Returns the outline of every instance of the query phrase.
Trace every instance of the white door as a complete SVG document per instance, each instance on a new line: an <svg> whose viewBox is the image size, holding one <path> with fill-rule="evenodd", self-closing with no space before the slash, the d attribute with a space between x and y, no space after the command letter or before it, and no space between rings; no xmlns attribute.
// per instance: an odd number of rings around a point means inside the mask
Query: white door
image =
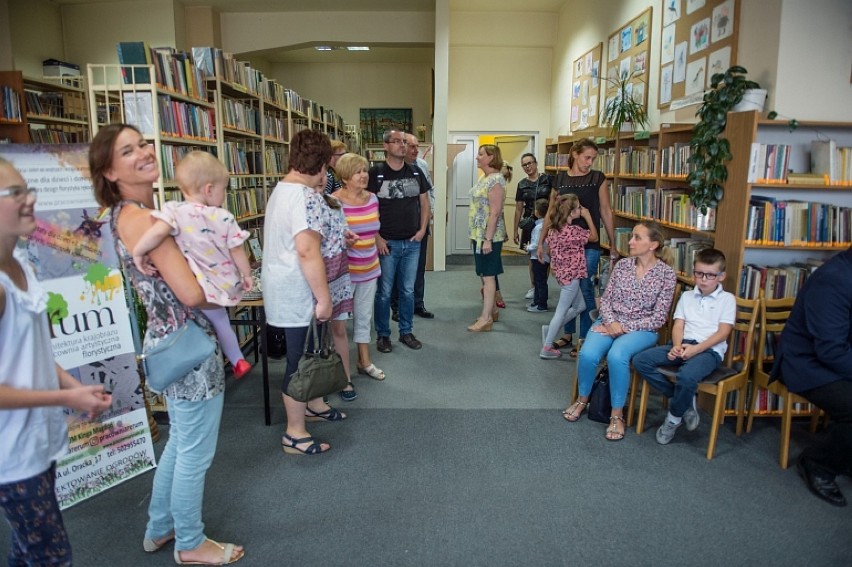
<svg viewBox="0 0 852 567"><path fill-rule="evenodd" d="M469 203L469 191L473 186L478 178L479 172L475 159L478 148L478 134L450 134L449 144L464 144L464 149L457 154L449 171L450 178L448 185L451 189L449 207L450 215L449 229L447 237L447 254L472 254L472 249L469 237L468 219Z"/></svg>

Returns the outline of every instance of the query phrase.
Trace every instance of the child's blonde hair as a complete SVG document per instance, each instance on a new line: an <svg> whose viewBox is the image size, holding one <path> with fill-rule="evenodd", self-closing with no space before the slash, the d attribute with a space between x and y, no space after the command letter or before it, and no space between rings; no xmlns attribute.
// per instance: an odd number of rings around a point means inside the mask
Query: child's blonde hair
<svg viewBox="0 0 852 567"><path fill-rule="evenodd" d="M571 212L580 206L578 195L572 193L568 193L557 197L554 207L550 214L550 228L558 231L566 225L570 223L569 221Z"/></svg>
<svg viewBox="0 0 852 567"><path fill-rule="evenodd" d="M209 152L194 150L182 158L176 167L175 178L179 188L184 195L197 195L206 184L227 183L229 178L229 172L223 163Z"/></svg>

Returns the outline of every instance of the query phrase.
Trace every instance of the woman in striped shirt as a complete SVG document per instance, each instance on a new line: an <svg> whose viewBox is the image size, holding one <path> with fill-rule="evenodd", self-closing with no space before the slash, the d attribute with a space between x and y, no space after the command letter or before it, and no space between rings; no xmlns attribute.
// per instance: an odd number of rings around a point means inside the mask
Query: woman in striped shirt
<svg viewBox="0 0 852 567"><path fill-rule="evenodd" d="M338 160L335 170L342 182L343 187L332 195L341 203L350 230L358 236L358 240L348 251L350 277L354 288L354 301L353 316L354 338L358 351L357 372L379 380L385 380L385 373L371 362L369 349L375 296L379 277L381 273L375 239L380 226L378 212L378 201L375 195L367 190L369 164L365 158L353 153L347 153ZM346 399L345 391L340 395Z"/></svg>

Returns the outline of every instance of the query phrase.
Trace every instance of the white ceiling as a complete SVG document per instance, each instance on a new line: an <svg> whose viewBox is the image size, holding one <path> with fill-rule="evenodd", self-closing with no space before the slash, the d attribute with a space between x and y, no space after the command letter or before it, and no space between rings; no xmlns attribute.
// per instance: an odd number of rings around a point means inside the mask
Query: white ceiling
<svg viewBox="0 0 852 567"><path fill-rule="evenodd" d="M328 11L397 11L434 12L435 0L308 0L216 0L175 0L176 4L212 6L221 13L247 12ZM246 57L261 57L273 63L365 62L374 63L431 63L434 58L433 45L413 44L394 45L381 43L369 43L371 50L367 52L350 52L343 50L324 52L316 51L313 44L295 46L279 49L272 49L239 55ZM558 12L567 0L449 0L450 11L497 11ZM126 0L52 0L59 5L88 4L102 2L117 2Z"/></svg>

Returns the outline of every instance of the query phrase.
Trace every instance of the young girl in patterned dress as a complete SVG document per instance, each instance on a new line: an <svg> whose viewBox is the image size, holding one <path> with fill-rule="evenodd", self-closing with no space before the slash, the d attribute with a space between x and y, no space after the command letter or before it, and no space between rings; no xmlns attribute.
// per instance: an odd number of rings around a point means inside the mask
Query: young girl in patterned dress
<svg viewBox="0 0 852 567"><path fill-rule="evenodd" d="M543 346L539 356L544 359L555 359L563 354L553 346L553 342L563 325L585 309L585 300L579 292L579 280L587 276L584 248L587 242L596 242L598 238L597 230L588 210L580 205L578 197L574 194L568 193L557 198L556 204L551 213L549 230L544 239L548 246L552 271L561 288L558 304L550 324L542 326ZM582 217L586 222L589 230L572 223Z"/></svg>
<svg viewBox="0 0 852 567"><path fill-rule="evenodd" d="M166 236L173 236L180 247L206 295L208 301L223 307L202 310L215 328L217 337L224 353L232 364L235 378L240 379L252 368L245 359L225 308L239 303L244 292L252 289L253 281L250 264L242 245L249 235L248 231L241 230L232 213L222 208L228 184L228 171L220 161L208 152L194 151L186 155L177 166L176 179L185 201L167 201L160 211L152 211L151 215L158 220L142 237L133 252L134 263L144 274L154 275L155 271L147 258L148 253L158 247Z"/></svg>

